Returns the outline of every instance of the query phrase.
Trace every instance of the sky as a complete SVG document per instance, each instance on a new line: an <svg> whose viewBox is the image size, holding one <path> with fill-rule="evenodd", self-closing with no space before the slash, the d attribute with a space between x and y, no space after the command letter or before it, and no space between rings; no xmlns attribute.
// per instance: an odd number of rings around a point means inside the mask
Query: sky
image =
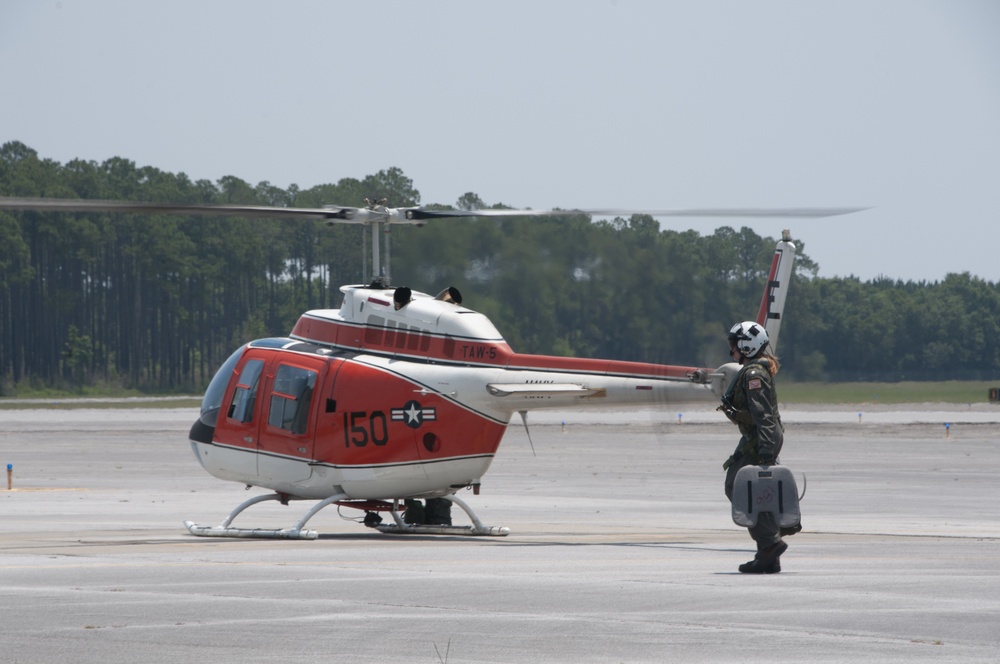
<svg viewBox="0 0 1000 664"><path fill-rule="evenodd" d="M248 182L305 188L398 167L412 180L424 203L453 204L468 191L487 203L530 208L868 207L864 212L821 220L663 219L662 227L710 234L717 226L747 227L772 238L788 227L819 267L819 276L938 281L957 271L1000 283L1000 3L993 0L758 0L508 0L504 2L373 0L369 2L201 0L3 0L0 9L0 143L20 141L53 161L125 159L199 180L235 176Z"/></svg>

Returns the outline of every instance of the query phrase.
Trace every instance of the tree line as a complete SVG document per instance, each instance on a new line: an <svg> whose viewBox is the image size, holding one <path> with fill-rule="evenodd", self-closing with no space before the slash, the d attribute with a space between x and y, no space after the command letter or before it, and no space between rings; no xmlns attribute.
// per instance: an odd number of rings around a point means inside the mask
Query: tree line
<svg viewBox="0 0 1000 664"><path fill-rule="evenodd" d="M99 213L23 212L0 212L0 394L13 394L21 387L79 388L96 385L166 392L198 391L236 346L253 338L286 335L304 310L340 307L340 285L369 282L367 228L347 225L328 227L321 222ZM711 233L661 231L655 219L642 215L595 222L586 216L569 214L550 218L506 217L432 221L423 227L392 227L392 282L434 294L449 285L462 290L466 305L490 316L515 351L710 366L726 361L725 332L733 322L755 316L775 241L745 228L720 227ZM779 349L784 371L797 380L905 380L990 379L1000 371L1000 287L963 272L935 282L817 278L817 267L800 246ZM211 182L140 166L119 156L102 162L75 160L60 165L18 142L0 146L0 195L209 204L226 203L307 207L335 204L362 207L369 198L393 206L420 205L420 193L398 167L304 190L246 183L233 175ZM471 192L454 203L461 210L489 207Z"/></svg>

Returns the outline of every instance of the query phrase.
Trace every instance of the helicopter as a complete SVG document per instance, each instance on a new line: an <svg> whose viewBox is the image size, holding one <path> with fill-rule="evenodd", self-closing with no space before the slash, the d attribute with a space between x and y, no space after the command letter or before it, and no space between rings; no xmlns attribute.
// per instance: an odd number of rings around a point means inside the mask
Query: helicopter
<svg viewBox="0 0 1000 664"><path fill-rule="evenodd" d="M0 198L0 209L313 219L370 226L373 277L370 283L341 286L341 308L305 311L287 336L258 339L241 345L221 366L208 386L188 438L195 457L208 474L265 491L242 502L217 526L183 523L194 536L293 539L317 539L318 531L305 528L310 519L330 505L363 511L363 523L384 533L506 536L509 528L485 525L457 491L471 489L476 496L514 414L519 414L527 430L527 413L533 410L607 406L680 404L717 401L740 368L733 362L715 368L515 353L488 317L462 305L462 294L452 285L433 295L391 285L387 261L383 266L379 239L391 224L422 225L433 219L461 217L644 214L652 216L823 217L852 213L862 208L720 209L630 211L620 210L433 210L421 207L392 208L379 201L360 207L295 208L230 205L192 205L65 199ZM776 345L796 250L787 230L776 246L756 318ZM314 501L312 507L291 527L280 529L236 527L232 522L247 509L264 501ZM439 499L460 507L471 523L464 525L411 523L405 510L414 501Z"/></svg>

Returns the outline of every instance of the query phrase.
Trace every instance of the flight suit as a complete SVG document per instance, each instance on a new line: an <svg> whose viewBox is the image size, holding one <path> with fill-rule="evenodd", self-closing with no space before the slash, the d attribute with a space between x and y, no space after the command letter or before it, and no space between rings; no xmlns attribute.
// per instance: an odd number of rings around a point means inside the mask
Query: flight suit
<svg viewBox="0 0 1000 664"><path fill-rule="evenodd" d="M769 372L767 360L757 358L746 362L723 397L723 405L719 407L739 429L741 437L734 454L722 465L727 472L725 483L725 494L732 501L734 483L737 472L746 465L760 465L762 460L769 463L775 463L783 445L783 428L780 417L773 377ZM781 534L774 514L765 512L758 515L757 523L748 529L751 536L756 542L759 552L781 541Z"/></svg>

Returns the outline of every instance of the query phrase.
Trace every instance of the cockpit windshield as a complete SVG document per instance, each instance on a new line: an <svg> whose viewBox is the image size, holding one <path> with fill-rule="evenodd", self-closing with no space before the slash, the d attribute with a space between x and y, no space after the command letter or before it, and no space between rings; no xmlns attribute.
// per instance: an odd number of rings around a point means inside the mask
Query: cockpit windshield
<svg viewBox="0 0 1000 664"><path fill-rule="evenodd" d="M234 370L246 347L239 347L223 364L210 382L202 401L200 419L203 424L213 427L215 426L226 388Z"/></svg>

